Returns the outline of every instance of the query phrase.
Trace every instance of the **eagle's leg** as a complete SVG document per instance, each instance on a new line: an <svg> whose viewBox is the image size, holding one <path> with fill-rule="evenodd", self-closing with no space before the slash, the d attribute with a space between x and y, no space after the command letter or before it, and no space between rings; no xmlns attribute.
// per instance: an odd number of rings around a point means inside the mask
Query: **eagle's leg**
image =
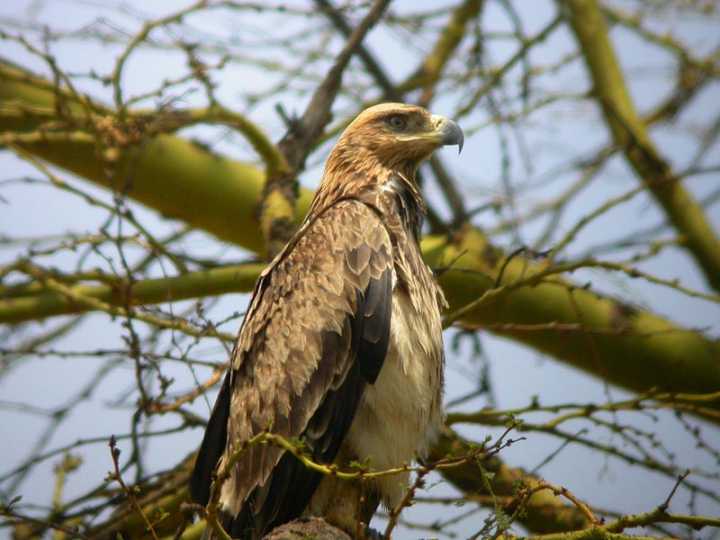
<svg viewBox="0 0 720 540"><path fill-rule="evenodd" d="M376 511L381 499L374 482L370 481L340 479L329 475L323 477L310 502L304 514L308 516L321 517L331 524L345 531L353 538L365 536L368 525ZM353 459L348 459L342 449L336 463L350 463Z"/></svg>
<svg viewBox="0 0 720 540"><path fill-rule="evenodd" d="M380 500L375 489L367 482L352 480L345 480L326 475L320 483L307 508L305 515L321 517L331 524L345 531L355 538L363 533L378 506Z"/></svg>

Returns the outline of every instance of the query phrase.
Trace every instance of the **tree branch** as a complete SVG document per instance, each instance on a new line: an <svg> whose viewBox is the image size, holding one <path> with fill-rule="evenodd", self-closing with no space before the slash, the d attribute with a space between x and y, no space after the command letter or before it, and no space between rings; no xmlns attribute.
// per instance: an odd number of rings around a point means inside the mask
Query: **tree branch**
<svg viewBox="0 0 720 540"><path fill-rule="evenodd" d="M495 286L505 255L490 245L480 232L469 227L449 243L445 237L427 237L422 244L428 263L441 270L440 281L450 302L451 313L464 308L492 289L492 294L466 312L458 323L471 328L486 327L616 384L644 393L654 387L668 391L707 393L720 387L716 360L720 355L720 345L694 330L682 328L662 318L611 298L603 297L551 274L517 285L532 274L547 270L519 257L510 260L504 273L504 285ZM163 135L120 151L115 174L108 178L91 142L37 142L22 148L111 190L129 177L125 190L130 197L152 208L256 252L263 252L264 243L253 215L262 190L262 173L252 166L218 157L177 137ZM10 77L0 77L0 104L53 108L51 85L14 68L0 66ZM4 304L6 320L24 320L70 309L58 296L8 298ZM147 282L153 293L143 296L140 283L132 291L137 302L161 301L163 280ZM301 188L298 203L298 217L306 213L313 193ZM185 289L188 295L212 294L211 285ZM530 333L512 325L556 324ZM235 286L227 273L216 290L221 292ZM236 285L242 291L256 270L247 269L245 285ZM201 276L192 272L182 283L191 283ZM579 331L564 332L563 325L579 325ZM107 295L109 290L103 286L88 293ZM66 307L38 307L45 302ZM0 116L0 130L6 120Z"/></svg>
<svg viewBox="0 0 720 540"><path fill-rule="evenodd" d="M706 217L702 208L683 186L667 161L658 151L651 140L645 125L637 114L608 34L607 24L596 0L571 0L562 4L568 8L570 24L580 45L592 81L594 94L601 108L616 145L623 149L624 155L641 181L645 184L664 211L675 228L684 236L685 246L702 270L709 284L720 292L720 241Z"/></svg>
<svg viewBox="0 0 720 540"><path fill-rule="evenodd" d="M331 109L340 88L343 74L353 55L357 52L367 34L379 20L391 0L376 0L367 14L355 30L351 32L344 47L338 55L324 80L316 89L302 117L291 121L288 131L278 144L278 148L287 161L289 168L285 170L280 170L275 174L268 174L267 181L264 187L260 212L260 227L266 242L268 254L272 257L282 249L294 232L295 202L297 188L296 177L301 170L310 151L331 119Z"/></svg>
<svg viewBox="0 0 720 540"><path fill-rule="evenodd" d="M481 467L471 461L458 467L439 471L444 479L465 494L469 494L471 500L477 495L476 502L486 506L492 506L495 500L503 500L509 503L505 508L506 513L511 513L520 500L516 498L518 491L517 483L521 481L529 488L539 483L540 479L521 469L510 467L497 457L481 460ZM524 512L519 514L518 521L530 531L534 533L544 533L575 530L587 527L590 523L585 514L574 505L567 505L561 497L548 490L543 490L532 494L524 503ZM445 429L431 451L429 459L434 460L442 456L465 455L473 445L450 429ZM487 473L491 473L488 486L482 478L489 478Z"/></svg>
<svg viewBox="0 0 720 540"><path fill-rule="evenodd" d="M67 286L67 294L46 289L39 293L0 300L0 321L4 323L16 323L58 315L81 313L93 309L88 303L79 302L74 298L82 298L99 301L112 306L124 306L129 303L134 306L177 301L185 299L225 294L233 292L250 292L264 264L250 263L188 273L169 278L161 278L135 281L131 284L121 279L115 279L112 284ZM53 278L53 274L48 272L45 277Z"/></svg>

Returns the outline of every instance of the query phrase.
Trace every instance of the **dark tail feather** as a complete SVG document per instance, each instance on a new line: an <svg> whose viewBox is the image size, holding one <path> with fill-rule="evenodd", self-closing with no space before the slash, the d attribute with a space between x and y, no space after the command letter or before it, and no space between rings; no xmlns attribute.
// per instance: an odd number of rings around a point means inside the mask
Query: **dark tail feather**
<svg viewBox="0 0 720 540"><path fill-rule="evenodd" d="M190 480L190 493L193 501L204 506L209 500L212 475L220 458L225 450L227 441L227 429L230 401L230 370L228 370L217 398L209 421L203 439Z"/></svg>
<svg viewBox="0 0 720 540"><path fill-rule="evenodd" d="M226 532L230 533L233 538L240 538L244 540L247 538L243 536L234 535L230 532L233 526L234 520L230 514L226 512L221 510L219 513L219 522L220 524ZM214 530L207 525L202 535L201 540L218 540L218 536L216 535Z"/></svg>
<svg viewBox="0 0 720 540"><path fill-rule="evenodd" d="M301 516L322 479L322 474L307 467L290 453L286 452L275 467L266 485L255 488L242 506L241 510L235 517L222 512L220 521L223 527L232 537L244 540L260 540L275 528ZM306 440L310 447L315 449L312 457L317 461L327 463L332 462L351 423L353 415L365 384L364 378L360 374L360 367L357 363L352 367L341 388L335 391L330 391L310 421L311 426L320 425L326 428L310 431L318 431L317 438L307 435ZM211 534L208 539L215 539Z"/></svg>
<svg viewBox="0 0 720 540"><path fill-rule="evenodd" d="M267 486L256 488L244 503L239 514L234 516L221 510L219 520L225 531L234 539L251 540L260 540L278 526L299 517L307 505L322 477L321 474L307 468L291 454L286 453L275 468ZM216 535L206 532L203 540L216 540ZM261 495L260 490L266 490Z"/></svg>

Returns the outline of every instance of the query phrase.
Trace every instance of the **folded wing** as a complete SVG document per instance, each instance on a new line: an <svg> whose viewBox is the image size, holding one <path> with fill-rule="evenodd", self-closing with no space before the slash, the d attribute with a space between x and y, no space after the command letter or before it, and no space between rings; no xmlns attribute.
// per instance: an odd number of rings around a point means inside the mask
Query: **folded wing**
<svg viewBox="0 0 720 540"><path fill-rule="evenodd" d="M213 469L229 457L233 449L265 429L289 438L299 438L316 461L332 462L348 431L366 385L375 383L388 350L394 273L392 247L388 233L375 211L361 202L344 199L308 222L258 282L235 348L232 364L214 407L191 480L191 491L194 501L207 505ZM306 468L296 458L271 445L257 445L246 449L222 490L220 500L226 517L224 524L232 536L258 538L278 524L299 516L309 501L322 476Z"/></svg>

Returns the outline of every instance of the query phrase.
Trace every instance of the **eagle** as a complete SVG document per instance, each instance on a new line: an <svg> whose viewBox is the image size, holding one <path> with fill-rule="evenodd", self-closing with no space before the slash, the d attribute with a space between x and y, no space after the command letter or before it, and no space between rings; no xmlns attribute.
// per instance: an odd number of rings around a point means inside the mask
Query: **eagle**
<svg viewBox="0 0 720 540"><path fill-rule="evenodd" d="M386 102L364 110L346 128L327 159L321 183L305 219L294 236L259 277L242 324L191 475L190 490L194 502L207 506L215 474L238 448L258 434L268 431L298 443L316 463L346 465L359 461L375 471L405 466L425 454L441 426L444 361L441 314L447 303L433 274L420 255L419 237L426 208L416 180L418 165L442 145L458 145L462 150L463 132L455 122L414 105ZM220 525L234 538L257 540L279 525L303 516L319 516L354 536L359 523L367 524L380 503L394 509L405 495L410 473L402 472L365 481L349 481L308 468L291 453L273 444L259 444L245 447L219 492Z"/></svg>

